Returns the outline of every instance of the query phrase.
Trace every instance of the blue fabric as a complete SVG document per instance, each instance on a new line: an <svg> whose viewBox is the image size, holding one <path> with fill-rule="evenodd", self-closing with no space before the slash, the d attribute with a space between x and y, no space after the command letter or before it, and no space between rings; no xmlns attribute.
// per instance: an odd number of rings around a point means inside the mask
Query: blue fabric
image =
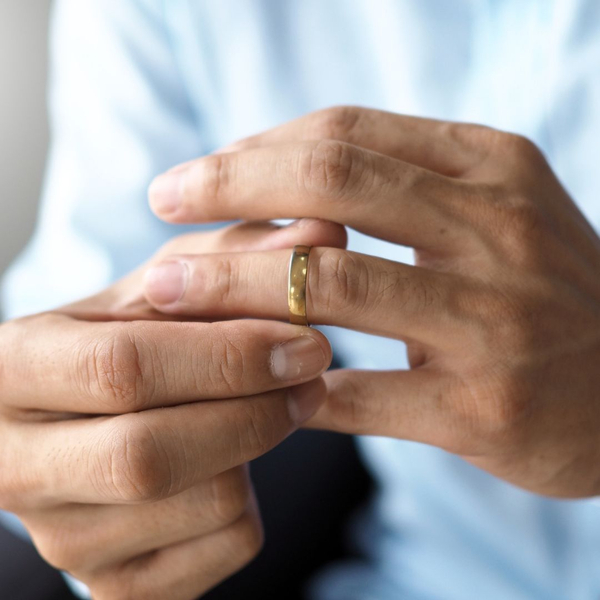
<svg viewBox="0 0 600 600"><path fill-rule="evenodd" d="M39 223L33 240L6 277L2 298L9 317L42 310L98 290L142 262L162 243L183 230L156 221L146 205L146 188L152 177L172 165L316 109L337 104L361 104L409 114L478 122L526 134L538 143L592 224L600 226L600 35L600 3L595 0L287 0L58 0L54 11L50 89L52 144ZM312 597L321 600L454 600L589 600L600 598L600 509L591 501L561 501L542 498L495 479L443 451L418 444L379 438L361 440L364 457L380 485L377 499L353 526L353 534L370 561L337 567L322 574L312 586ZM329 335L340 358L352 366L376 368L407 367L403 344L330 328ZM411 251L351 232L351 248L410 263Z"/></svg>

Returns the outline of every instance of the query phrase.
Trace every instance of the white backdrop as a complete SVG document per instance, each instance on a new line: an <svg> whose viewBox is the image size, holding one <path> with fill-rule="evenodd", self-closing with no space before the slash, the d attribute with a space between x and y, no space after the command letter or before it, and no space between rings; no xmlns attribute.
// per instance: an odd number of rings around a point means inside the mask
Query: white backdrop
<svg viewBox="0 0 600 600"><path fill-rule="evenodd" d="M47 52L47 29L50 0L0 0L0 274L27 241L33 229L42 179L47 143L47 131L45 97Z"/></svg>

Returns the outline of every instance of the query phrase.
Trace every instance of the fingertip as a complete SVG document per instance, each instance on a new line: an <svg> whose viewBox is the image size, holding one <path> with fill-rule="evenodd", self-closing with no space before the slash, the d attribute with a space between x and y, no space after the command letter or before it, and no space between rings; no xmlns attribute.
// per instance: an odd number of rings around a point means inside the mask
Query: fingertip
<svg viewBox="0 0 600 600"><path fill-rule="evenodd" d="M348 238L345 226L334 222L318 218L306 217L294 222L297 229L309 232L317 238L320 242L311 245L327 246L342 248L346 248ZM324 240L327 243L320 243Z"/></svg>
<svg viewBox="0 0 600 600"><path fill-rule="evenodd" d="M270 366L273 377L277 380L292 383L299 383L319 376L326 371L330 364L331 357L317 337L309 334L301 334L276 345L273 349L270 358Z"/></svg>
<svg viewBox="0 0 600 600"><path fill-rule="evenodd" d="M298 244L310 246L319 246L345 248L347 244L347 233L344 226L333 222L315 218L302 218L286 226L274 230L268 234L256 248L258 250L272 250L290 248Z"/></svg>
<svg viewBox="0 0 600 600"><path fill-rule="evenodd" d="M177 212L182 203L183 195L183 180L185 176L186 170L177 170L175 169L158 176L151 183L148 190L148 196L150 207L156 216L164 220L171 220L173 215Z"/></svg>
<svg viewBox="0 0 600 600"><path fill-rule="evenodd" d="M287 397L288 410L293 423L299 426L312 417L325 402L327 394L327 389L324 381L322 377L318 378L304 384L290 388Z"/></svg>
<svg viewBox="0 0 600 600"><path fill-rule="evenodd" d="M152 266L145 272L143 282L145 296L149 303L158 307L162 307L170 305L180 300L183 296L186 289L189 276L189 268L185 262L177 260L168 260Z"/></svg>

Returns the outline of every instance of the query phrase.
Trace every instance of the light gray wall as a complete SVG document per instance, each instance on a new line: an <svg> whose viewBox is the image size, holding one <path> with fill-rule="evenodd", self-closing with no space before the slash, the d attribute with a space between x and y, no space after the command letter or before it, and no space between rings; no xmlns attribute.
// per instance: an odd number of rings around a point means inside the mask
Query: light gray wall
<svg viewBox="0 0 600 600"><path fill-rule="evenodd" d="M49 0L0 0L0 274L27 241L33 229L39 196L47 145L47 131L45 97Z"/></svg>

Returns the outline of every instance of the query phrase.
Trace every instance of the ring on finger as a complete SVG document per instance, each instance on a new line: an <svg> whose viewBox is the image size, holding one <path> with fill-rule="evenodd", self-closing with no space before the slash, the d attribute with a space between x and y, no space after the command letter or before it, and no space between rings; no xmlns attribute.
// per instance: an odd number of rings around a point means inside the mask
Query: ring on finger
<svg viewBox="0 0 600 600"><path fill-rule="evenodd" d="M295 245L290 258L289 268L288 287L288 297L289 319L291 324L309 326L306 309L308 263L309 259L310 247L303 245Z"/></svg>

